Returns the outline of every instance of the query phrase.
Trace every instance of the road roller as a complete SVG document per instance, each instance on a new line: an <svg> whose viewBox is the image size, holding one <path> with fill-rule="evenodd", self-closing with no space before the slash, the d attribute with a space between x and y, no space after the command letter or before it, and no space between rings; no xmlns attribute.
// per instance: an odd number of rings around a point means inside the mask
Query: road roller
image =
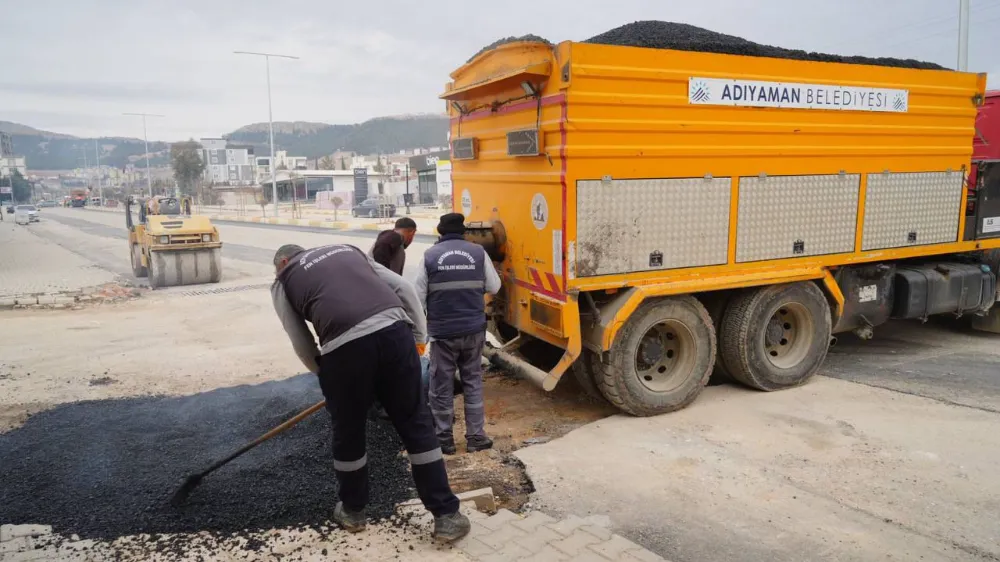
<svg viewBox="0 0 1000 562"><path fill-rule="evenodd" d="M138 278L146 277L151 288L219 282L222 276L221 242L218 230L207 217L191 215L191 198L183 197L156 196L146 199L129 198L126 202L126 223L128 230L128 242L133 273ZM132 213L133 207L138 207L138 218L134 221Z"/></svg>

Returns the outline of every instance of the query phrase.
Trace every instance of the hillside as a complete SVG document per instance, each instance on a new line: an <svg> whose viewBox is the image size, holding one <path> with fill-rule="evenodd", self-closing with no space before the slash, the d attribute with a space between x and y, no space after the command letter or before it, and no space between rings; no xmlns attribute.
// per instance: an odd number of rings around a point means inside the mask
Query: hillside
<svg viewBox="0 0 1000 562"><path fill-rule="evenodd" d="M0 120L0 131L12 134L25 135L46 136L52 138L72 139L72 136L35 129L35 128L21 124Z"/></svg>
<svg viewBox="0 0 1000 562"><path fill-rule="evenodd" d="M67 170L84 166L84 153L88 163L93 165L95 158L95 138L81 138L35 129L31 127L15 123L0 121L0 130L11 134L14 153L25 156L29 170ZM101 147L101 163L121 168L128 163L135 163L145 151L144 142L140 139L113 137L96 139ZM150 142L150 151L154 154L162 153L162 155L151 159L151 165L165 164L169 144L161 142Z"/></svg>
<svg viewBox="0 0 1000 562"><path fill-rule="evenodd" d="M318 158L340 149L364 154L397 152L406 149L447 145L448 118L442 115L377 118L355 125L335 125L311 122L275 122L275 144L277 150L287 150L291 155ZM88 163L94 164L95 138L81 138L39 130L20 124L0 121L0 130L11 133L15 153L26 157L29 170L66 170L82 167L84 150ZM101 164L119 167L136 162L144 152L143 140L139 139L106 137L97 139L102 149ZM253 145L258 155L268 155L268 123L258 123L242 127L224 137L238 143ZM151 141L149 147L154 156L150 161L153 166L168 165L169 143Z"/></svg>
<svg viewBox="0 0 1000 562"><path fill-rule="evenodd" d="M341 150L363 153L391 153L406 149L447 145L448 118L443 115L416 116L375 118L360 124L350 125L335 125L307 122L275 122L275 144L277 149L286 150L292 155L316 158ZM254 145L258 155L268 154L268 123L258 123L244 127L224 136L235 142Z"/></svg>

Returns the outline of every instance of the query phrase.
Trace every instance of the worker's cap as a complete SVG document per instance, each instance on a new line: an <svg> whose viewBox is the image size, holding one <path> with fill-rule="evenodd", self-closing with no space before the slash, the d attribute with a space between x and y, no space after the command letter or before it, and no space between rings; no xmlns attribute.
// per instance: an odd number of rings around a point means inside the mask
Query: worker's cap
<svg viewBox="0 0 1000 562"><path fill-rule="evenodd" d="M461 213L449 213L441 216L437 228L439 235L456 234L464 234L465 230L465 216Z"/></svg>

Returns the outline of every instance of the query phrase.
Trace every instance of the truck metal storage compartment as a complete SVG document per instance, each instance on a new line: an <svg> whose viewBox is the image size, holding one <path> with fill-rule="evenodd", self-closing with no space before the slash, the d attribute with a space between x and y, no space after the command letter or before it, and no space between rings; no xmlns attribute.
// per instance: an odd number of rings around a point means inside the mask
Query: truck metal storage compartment
<svg viewBox="0 0 1000 562"><path fill-rule="evenodd" d="M942 263L897 268L894 284L893 318L926 318L931 315L950 313L969 313L986 309L993 304L996 297L996 277L989 268L978 264Z"/></svg>

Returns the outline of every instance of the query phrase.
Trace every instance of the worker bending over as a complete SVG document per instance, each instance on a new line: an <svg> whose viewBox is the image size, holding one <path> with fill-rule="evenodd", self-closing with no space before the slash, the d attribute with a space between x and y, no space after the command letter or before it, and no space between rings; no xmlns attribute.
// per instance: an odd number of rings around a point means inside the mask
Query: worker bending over
<svg viewBox="0 0 1000 562"><path fill-rule="evenodd" d="M464 397L467 452L473 452L490 449L494 444L486 434L481 358L485 342L486 320L483 297L485 293L496 294L501 286L500 278L482 246L464 240L464 215L455 212L441 216L438 228L440 240L424 254L424 266L419 270L415 285L426 310L431 344L429 399L438 440L444 454L454 454L456 450L453 436L454 408L454 380L456 369L459 373Z"/></svg>
<svg viewBox="0 0 1000 562"><path fill-rule="evenodd" d="M422 396L418 350L425 346L426 328L418 297L412 285L353 246L336 244L307 250L295 245L283 245L275 255L276 279L271 289L274 306L299 358L309 370L316 373L334 423L334 467L339 483L339 500L334 512L334 520L351 533L365 529L369 488L366 449L366 416L374 397L379 398L407 450L419 498L434 517L433 537L445 541L455 541L469 532L470 521L458 511L460 503L450 488L440 446L436 438L430 413ZM311 323L320 341L319 350L305 320Z"/></svg>
<svg viewBox="0 0 1000 562"><path fill-rule="evenodd" d="M380 232L369 253L374 260L398 275L402 276L406 257L405 250L412 242L415 235L417 226L414 220L408 217L402 217L395 222L394 229Z"/></svg>

